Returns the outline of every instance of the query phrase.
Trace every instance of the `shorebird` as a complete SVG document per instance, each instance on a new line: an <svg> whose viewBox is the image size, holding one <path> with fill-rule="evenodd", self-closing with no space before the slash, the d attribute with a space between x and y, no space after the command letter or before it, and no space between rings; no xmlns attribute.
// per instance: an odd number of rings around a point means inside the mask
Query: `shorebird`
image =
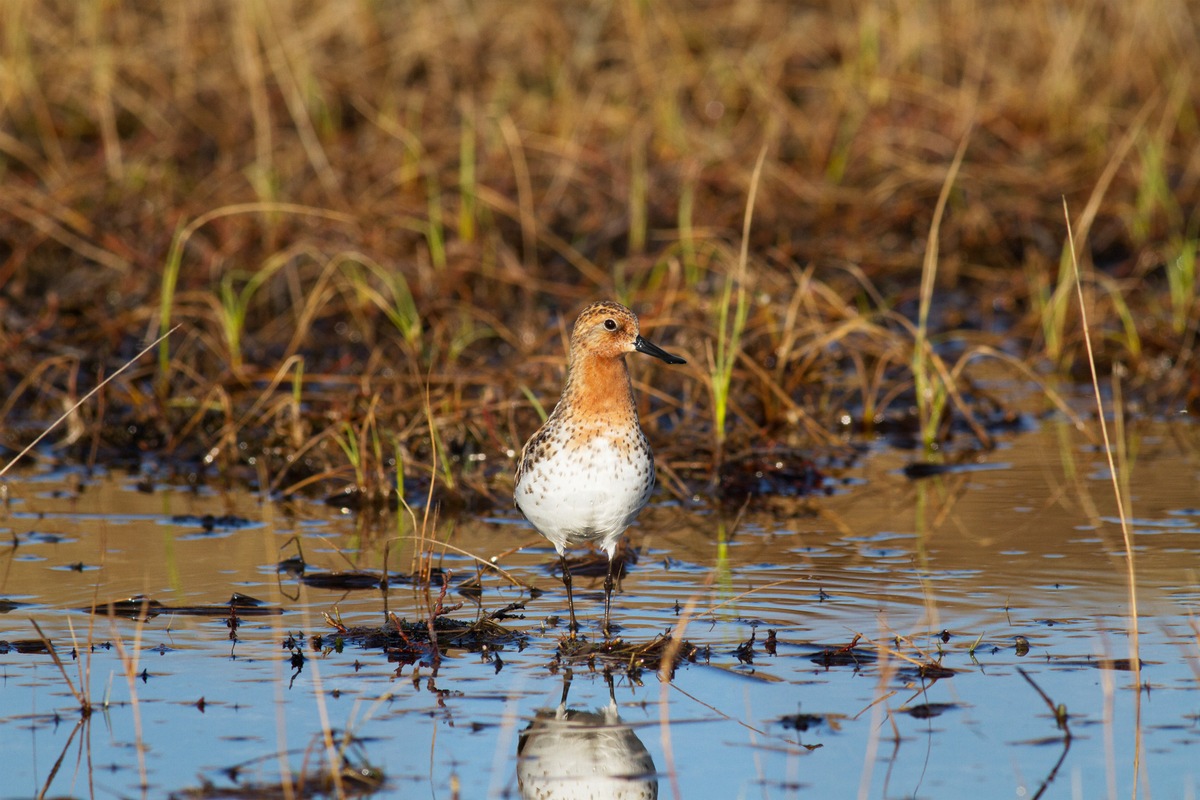
<svg viewBox="0 0 1200 800"><path fill-rule="evenodd" d="M536 530L554 545L560 560L570 616L570 634L573 638L579 628L574 609L571 576L566 559L566 548L595 541L608 556L603 634L609 638L614 554L618 540L650 498L655 482L654 457L639 422L629 373L623 357L631 351L651 355L670 364L687 363L641 337L637 317L627 308L615 302L601 301L586 307L576 320L571 337L569 370L561 398L541 428L525 444L516 470L515 502Z"/></svg>
<svg viewBox="0 0 1200 800"><path fill-rule="evenodd" d="M609 702L606 707L592 711L566 706L572 679L570 668L564 671L562 698L557 708L537 711L535 717L519 735L517 751L517 780L521 797L530 800L560 799L653 800L658 797L658 778L652 756L633 728L620 719L611 672L606 669L604 675L609 691Z"/></svg>

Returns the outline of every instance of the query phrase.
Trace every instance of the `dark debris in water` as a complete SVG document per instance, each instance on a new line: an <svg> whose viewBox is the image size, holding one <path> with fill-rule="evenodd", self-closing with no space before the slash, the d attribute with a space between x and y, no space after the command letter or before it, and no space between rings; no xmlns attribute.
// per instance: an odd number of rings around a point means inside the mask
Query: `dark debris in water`
<svg viewBox="0 0 1200 800"><path fill-rule="evenodd" d="M212 532L219 529L224 530L235 530L250 527L256 524L250 520L234 515L225 515L215 516L211 514L203 515L175 515L170 518L171 523L179 525L196 525L206 532Z"/></svg>
<svg viewBox="0 0 1200 800"><path fill-rule="evenodd" d="M271 616L284 613L281 608L266 605L264 601L235 592L227 603L207 605L188 605L168 606L152 598L140 595L80 609L84 613L107 614L134 619L151 619L162 614L172 614L192 616L231 617L262 616Z"/></svg>
<svg viewBox="0 0 1200 800"><path fill-rule="evenodd" d="M5 655L14 652L20 654L31 654L48 653L49 650L44 641L40 639L23 639L21 640L0 640L0 655Z"/></svg>
<svg viewBox="0 0 1200 800"><path fill-rule="evenodd" d="M874 651L857 647L857 643L861 637L857 634L849 644L839 646L835 645L825 646L808 657L812 662L827 668L850 666L856 668L875 663L878 657Z"/></svg>
<svg viewBox="0 0 1200 800"><path fill-rule="evenodd" d="M381 573L365 571L348 571L346 572L326 572L306 573L299 579L305 584L315 588L341 590L352 590L379 589L383 582L383 577Z"/></svg>
<svg viewBox="0 0 1200 800"><path fill-rule="evenodd" d="M801 713L797 713L780 717L776 722L786 728L802 732L814 729L826 723L826 717L822 715Z"/></svg>
<svg viewBox="0 0 1200 800"><path fill-rule="evenodd" d="M801 452L789 449L772 449L764 451L758 450L728 459L720 465L718 476L718 491L722 500L729 502L741 502L749 498L768 496L775 497L802 497L825 492L828 488L826 478L813 461Z"/></svg>
<svg viewBox="0 0 1200 800"><path fill-rule="evenodd" d="M309 571L309 564L305 559L298 537L293 537L283 546L295 545L296 553L280 560L276 565L276 572L299 579L302 583L315 588L339 591L370 590L384 588L392 584L411 583L411 578L406 575L381 571L358 570L338 571ZM437 578L445 581L449 577L441 570L436 568L429 571L429 579Z"/></svg>
<svg viewBox="0 0 1200 800"><path fill-rule="evenodd" d="M775 723L786 729L793 730L799 733L804 733L824 728L834 732L839 731L847 718L846 714L832 713L798 713L785 715L777 719ZM806 745L800 744L810 750L822 745Z"/></svg>
<svg viewBox="0 0 1200 800"><path fill-rule="evenodd" d="M660 672L665 662L670 664L669 672L673 676L677 667L685 663L695 663L699 660L700 649L690 641L678 639L663 633L648 642L626 641L620 638L599 642L591 642L582 637L565 637L560 640L556 655L556 663L600 662L607 666L621 668L632 681L639 682L642 671Z"/></svg>
<svg viewBox="0 0 1200 800"><path fill-rule="evenodd" d="M24 536L27 543L50 544L61 544L72 540L67 537L60 534L45 532L31 531Z"/></svg>
<svg viewBox="0 0 1200 800"><path fill-rule="evenodd" d="M742 642L734 651L734 655L741 664L748 665L752 665L754 656L754 647L756 635L756 631L752 631L750 638Z"/></svg>
<svg viewBox="0 0 1200 800"><path fill-rule="evenodd" d="M899 710L907 714L916 719L929 719L939 716L949 710L955 709L959 706L954 703L925 703L912 706L907 706Z"/></svg>
<svg viewBox="0 0 1200 800"><path fill-rule="evenodd" d="M1104 658L1089 657L1085 658L1073 658L1053 659L1054 666L1123 671L1133 671L1133 661L1128 658ZM1144 668L1147 662L1138 660L1138 669Z"/></svg>
<svg viewBox="0 0 1200 800"><path fill-rule="evenodd" d="M29 604L7 599L0 599L0 614L6 614Z"/></svg>
<svg viewBox="0 0 1200 800"><path fill-rule="evenodd" d="M913 480L952 474L1008 469L1010 465L1002 463L984 463L972 462L945 463L922 461L915 461L905 465L902 471L905 476Z"/></svg>
<svg viewBox="0 0 1200 800"><path fill-rule="evenodd" d="M935 662L924 662L907 666L899 670L900 675L907 678L930 681L954 677L956 671Z"/></svg>
<svg viewBox="0 0 1200 800"><path fill-rule="evenodd" d="M304 769L292 775L287 783L244 781L243 774L263 774L262 764L280 758L276 753L219 770L220 779L203 778L201 785L170 794L170 800L270 800L275 798L328 797L361 797L371 795L387 786L386 772L367 761L363 742L352 738L348 743L344 741L338 754L341 763L336 770L330 768L323 758L306 760Z"/></svg>
<svg viewBox="0 0 1200 800"><path fill-rule="evenodd" d="M379 626L346 626L337 614L325 614L326 621L336 632L332 636L313 637L313 649L331 649L339 651L348 643L365 649L382 650L390 661L403 665L435 657L441 648L454 648L474 652L487 652L494 655L511 643L523 648L525 636L502 625L501 620L520 617L514 613L523 608L523 604L515 603L471 621L453 619L448 613L451 609L439 609L431 622L427 619L411 621L390 614L386 624ZM284 642L287 647L297 647L295 636Z"/></svg>

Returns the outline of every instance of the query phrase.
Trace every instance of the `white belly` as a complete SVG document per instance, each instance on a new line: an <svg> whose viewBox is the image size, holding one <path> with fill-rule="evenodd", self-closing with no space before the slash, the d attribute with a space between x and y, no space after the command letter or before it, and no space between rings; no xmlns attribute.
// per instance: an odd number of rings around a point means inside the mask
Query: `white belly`
<svg viewBox="0 0 1200 800"><path fill-rule="evenodd" d="M631 446L615 447L607 437L595 436L584 445L573 448L547 448L544 457L530 464L522 475L515 492L516 503L535 528L554 544L560 555L567 547L594 540L611 555L618 538L635 518L650 497L654 484L653 459L640 436Z"/></svg>

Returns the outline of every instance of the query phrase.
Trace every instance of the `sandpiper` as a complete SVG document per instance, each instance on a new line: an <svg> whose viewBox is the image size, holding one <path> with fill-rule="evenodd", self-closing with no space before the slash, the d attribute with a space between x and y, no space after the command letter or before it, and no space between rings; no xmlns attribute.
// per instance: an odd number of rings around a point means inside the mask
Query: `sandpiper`
<svg viewBox="0 0 1200 800"><path fill-rule="evenodd" d="M687 363L641 337L637 317L627 308L615 302L601 301L584 308L576 321L571 337L569 370L561 398L542 427L530 438L523 449L516 472L515 502L534 527L553 544L560 558L562 578L567 591L571 637L578 631L566 548L595 541L608 555L603 635L609 637L614 554L618 540L650 498L655 482L653 455L639 422L624 354L635 351L653 356L673 365Z"/></svg>

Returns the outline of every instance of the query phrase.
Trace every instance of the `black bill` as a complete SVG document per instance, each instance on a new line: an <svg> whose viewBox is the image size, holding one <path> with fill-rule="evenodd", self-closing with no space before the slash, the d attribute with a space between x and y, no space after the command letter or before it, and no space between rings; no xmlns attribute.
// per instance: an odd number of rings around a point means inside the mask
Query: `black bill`
<svg viewBox="0 0 1200 800"><path fill-rule="evenodd" d="M634 344L635 348L638 352L658 358L669 364L685 364L687 360L671 354L639 335L636 339Z"/></svg>

